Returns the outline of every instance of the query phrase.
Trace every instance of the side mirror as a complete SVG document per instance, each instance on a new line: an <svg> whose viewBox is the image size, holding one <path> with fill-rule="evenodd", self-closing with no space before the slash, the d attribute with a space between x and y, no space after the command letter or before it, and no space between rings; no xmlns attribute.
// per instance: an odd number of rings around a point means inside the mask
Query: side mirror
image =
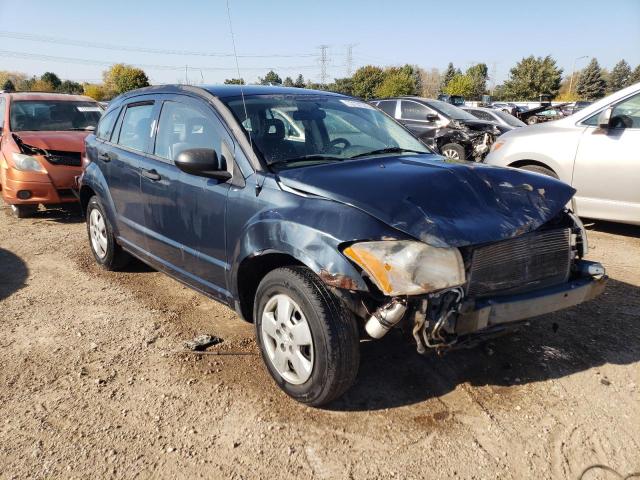
<svg viewBox="0 0 640 480"><path fill-rule="evenodd" d="M598 126L603 129L608 129L610 125L611 118L613 110L613 107L608 107L608 108L602 111L598 116Z"/></svg>
<svg viewBox="0 0 640 480"><path fill-rule="evenodd" d="M176 166L181 170L187 173L194 175L218 179L224 181L230 179L232 175L228 172L224 157L219 158L215 150L203 148L186 149L180 153L174 161Z"/></svg>
<svg viewBox="0 0 640 480"><path fill-rule="evenodd" d="M439 116L438 114L430 113L426 115L426 120L429 122L434 122L438 121L440 117Z"/></svg>

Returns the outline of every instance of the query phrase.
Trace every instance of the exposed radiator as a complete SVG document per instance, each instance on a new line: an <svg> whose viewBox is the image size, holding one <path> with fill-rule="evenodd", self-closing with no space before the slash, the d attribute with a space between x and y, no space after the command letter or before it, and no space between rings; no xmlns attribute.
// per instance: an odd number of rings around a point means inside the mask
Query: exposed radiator
<svg viewBox="0 0 640 480"><path fill-rule="evenodd" d="M467 292L469 296L481 296L517 293L546 287L567 281L570 271L572 254L571 245L571 230L567 228L534 232L515 238L476 248L472 254L469 280Z"/></svg>

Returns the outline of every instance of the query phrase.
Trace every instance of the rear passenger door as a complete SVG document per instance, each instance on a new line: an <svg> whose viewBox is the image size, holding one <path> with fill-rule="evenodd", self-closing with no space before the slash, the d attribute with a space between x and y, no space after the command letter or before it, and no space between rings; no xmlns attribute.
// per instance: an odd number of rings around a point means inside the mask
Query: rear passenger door
<svg viewBox="0 0 640 480"><path fill-rule="evenodd" d="M115 208L115 218L120 238L126 246L134 250L141 251L146 249L144 232L145 226L145 220L140 187L140 167L142 160L149 151L151 142L156 113L156 102L152 99L139 100L133 99L124 105L115 128L110 136L111 142L101 141L97 148L97 160L105 176Z"/></svg>
<svg viewBox="0 0 640 480"><path fill-rule="evenodd" d="M160 263L187 282L218 297L225 298L229 296L226 287L225 214L227 194L231 183L185 173L176 167L174 161L182 151L194 148L210 148L226 159L228 167L233 173L233 141L212 107L202 100L184 95L171 95L163 97L152 154L142 161L141 170L142 195L145 206L145 217L147 240L150 251Z"/></svg>

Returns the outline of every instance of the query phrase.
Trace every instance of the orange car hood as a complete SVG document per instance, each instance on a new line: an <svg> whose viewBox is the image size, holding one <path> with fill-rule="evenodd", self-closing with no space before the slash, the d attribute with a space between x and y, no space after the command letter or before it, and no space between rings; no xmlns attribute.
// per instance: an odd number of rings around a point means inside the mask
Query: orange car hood
<svg viewBox="0 0 640 480"><path fill-rule="evenodd" d="M79 152L83 153L85 149L84 144L84 139L93 132L90 131L26 131L14 133L27 145L47 150L75 152Z"/></svg>

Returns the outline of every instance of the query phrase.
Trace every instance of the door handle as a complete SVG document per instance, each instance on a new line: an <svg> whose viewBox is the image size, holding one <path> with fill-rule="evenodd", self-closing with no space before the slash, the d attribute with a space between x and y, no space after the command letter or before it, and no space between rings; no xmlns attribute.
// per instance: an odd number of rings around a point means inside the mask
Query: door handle
<svg viewBox="0 0 640 480"><path fill-rule="evenodd" d="M161 179L161 175L154 169L149 170L147 169L141 169L141 172L144 177L149 179L153 181L157 181Z"/></svg>
<svg viewBox="0 0 640 480"><path fill-rule="evenodd" d="M110 162L111 160L111 155L110 157L109 153L99 153L98 155L98 159L102 160L104 162Z"/></svg>

